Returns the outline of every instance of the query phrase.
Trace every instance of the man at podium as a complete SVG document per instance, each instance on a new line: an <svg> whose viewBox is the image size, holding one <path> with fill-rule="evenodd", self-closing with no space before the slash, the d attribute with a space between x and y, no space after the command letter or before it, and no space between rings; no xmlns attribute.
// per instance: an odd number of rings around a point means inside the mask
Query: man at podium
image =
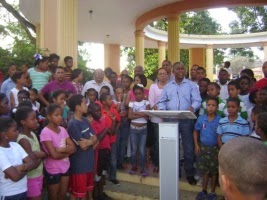
<svg viewBox="0 0 267 200"><path fill-rule="evenodd" d="M186 69L184 65L180 62L173 63L173 73L175 77L175 80L169 82L164 88L161 95L161 98L158 104L158 110L171 110L188 111L194 112L200 107L201 103L201 99L199 89L195 83L185 78L186 73ZM180 120L176 119L164 119L167 121L172 122L176 121L179 122L179 131L181 135L183 147L184 157L184 168L186 173L187 179L189 184L193 185L197 182L194 177L195 173L194 164L194 144L193 140L194 120L190 119L184 119Z"/></svg>

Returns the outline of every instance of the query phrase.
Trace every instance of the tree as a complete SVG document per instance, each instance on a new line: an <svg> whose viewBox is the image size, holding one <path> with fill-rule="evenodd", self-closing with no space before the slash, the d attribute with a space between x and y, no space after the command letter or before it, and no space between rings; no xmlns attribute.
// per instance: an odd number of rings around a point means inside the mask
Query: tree
<svg viewBox="0 0 267 200"><path fill-rule="evenodd" d="M250 7L241 7L229 8L234 12L235 12L239 20L235 20L230 23L231 33L234 34L254 33L259 32L267 31L267 7L265 6L254 6Z"/></svg>
<svg viewBox="0 0 267 200"><path fill-rule="evenodd" d="M231 34L238 34L253 33L267 31L267 7L261 6L255 6L251 7L242 7L230 8L231 11L235 12L239 20L235 20L231 22L229 26L231 30ZM258 57L255 57L254 52L250 49L252 48L231 48L230 53L234 56L238 56L247 57L250 61L254 61Z"/></svg>

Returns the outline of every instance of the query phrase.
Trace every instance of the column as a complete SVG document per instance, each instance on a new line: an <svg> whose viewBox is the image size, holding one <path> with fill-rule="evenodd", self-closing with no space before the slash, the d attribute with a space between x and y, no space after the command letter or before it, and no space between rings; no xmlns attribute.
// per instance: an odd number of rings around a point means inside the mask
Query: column
<svg viewBox="0 0 267 200"><path fill-rule="evenodd" d="M264 62L267 61L267 43L266 41L263 45L264 51Z"/></svg>
<svg viewBox="0 0 267 200"><path fill-rule="evenodd" d="M63 60L65 56L69 56L73 57L74 64L74 68L77 67L77 54L78 50L77 29L77 0L41 0L41 21L40 48L48 48L51 53L57 53L61 57L59 65L63 65L64 61Z"/></svg>
<svg viewBox="0 0 267 200"><path fill-rule="evenodd" d="M168 17L168 60L169 60L173 63L180 61L180 57L179 40L179 15L175 16Z"/></svg>
<svg viewBox="0 0 267 200"><path fill-rule="evenodd" d="M214 68L213 61L213 45L207 45L206 52L206 68L207 78L209 78L212 82L213 80L213 66Z"/></svg>
<svg viewBox="0 0 267 200"><path fill-rule="evenodd" d="M139 65L143 66L144 68L144 31L142 30L139 30L135 31L135 50L136 50L135 54L135 58L136 66Z"/></svg>
<svg viewBox="0 0 267 200"><path fill-rule="evenodd" d="M114 44L105 44L104 47L104 68L111 67L113 71L114 71L118 74L120 74L120 45Z"/></svg>
<svg viewBox="0 0 267 200"><path fill-rule="evenodd" d="M189 70L190 70L192 65L196 64L200 66L204 66L206 65L205 60L206 52L204 48L190 48L189 51Z"/></svg>
<svg viewBox="0 0 267 200"><path fill-rule="evenodd" d="M162 64L162 63L166 58L166 42L161 41L157 41L158 47L158 68L160 68Z"/></svg>

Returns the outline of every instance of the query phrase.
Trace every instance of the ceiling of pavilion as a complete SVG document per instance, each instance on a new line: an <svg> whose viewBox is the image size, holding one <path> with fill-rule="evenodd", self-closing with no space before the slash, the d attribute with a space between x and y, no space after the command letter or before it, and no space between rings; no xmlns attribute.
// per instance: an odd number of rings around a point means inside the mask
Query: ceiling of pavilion
<svg viewBox="0 0 267 200"><path fill-rule="evenodd" d="M135 22L138 17L144 13L152 9L168 4L179 1L175 0L103 0L78 0L78 40L82 41L86 41L100 43L110 43L119 44L125 46L134 46L135 42L135 38L134 34L135 30ZM20 9L28 20L35 24L40 23L40 10L35 8L40 8L40 0L20 0ZM90 15L89 10L91 10L94 12ZM148 43L151 41L147 41Z"/></svg>
<svg viewBox="0 0 267 200"><path fill-rule="evenodd" d="M159 10L158 7L164 8L158 12L173 13L179 9L191 10L189 8L195 7L199 4L203 3L204 7L218 7L217 3L221 5L225 4L230 5L235 3L239 4L245 2L251 3L251 0L196 0L197 3L193 4L188 0L112 0L77 0L78 4L78 40L89 42L102 43L119 44L123 46L135 46L135 38L134 34L136 25L143 16L145 20L154 10ZM40 0L20 0L20 8L21 10L28 20L35 24L40 23ZM156 32L152 34L146 29L146 36L151 38L145 40L145 47L150 47L157 48L157 43L153 39L157 39L157 37L163 37L164 34ZM187 42L180 37L181 48L197 47L201 47L205 44L202 43L195 45L191 42ZM257 37L249 41L255 45L259 44L263 36ZM213 38L206 38L207 44L217 44L211 40ZM254 0L254 2L262 3L266 4L266 0ZM230 39L229 43L224 40L224 44L232 44ZM243 47L245 47L246 39L242 43ZM192 38L195 42L200 41L195 38ZM185 6L181 8L179 4L183 4ZM161 40L166 41L166 34L164 39ZM91 9L92 14L88 13ZM206 36L200 36L200 39ZM188 40L192 39L187 37Z"/></svg>

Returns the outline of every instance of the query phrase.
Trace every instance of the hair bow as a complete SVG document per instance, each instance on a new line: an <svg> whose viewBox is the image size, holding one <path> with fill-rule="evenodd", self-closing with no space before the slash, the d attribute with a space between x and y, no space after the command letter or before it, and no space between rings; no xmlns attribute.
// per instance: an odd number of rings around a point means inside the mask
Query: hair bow
<svg viewBox="0 0 267 200"><path fill-rule="evenodd" d="M42 60L44 58L41 56L42 55L38 53L34 55L35 60Z"/></svg>
<svg viewBox="0 0 267 200"><path fill-rule="evenodd" d="M136 85L142 88L144 88L143 84L138 84Z"/></svg>

